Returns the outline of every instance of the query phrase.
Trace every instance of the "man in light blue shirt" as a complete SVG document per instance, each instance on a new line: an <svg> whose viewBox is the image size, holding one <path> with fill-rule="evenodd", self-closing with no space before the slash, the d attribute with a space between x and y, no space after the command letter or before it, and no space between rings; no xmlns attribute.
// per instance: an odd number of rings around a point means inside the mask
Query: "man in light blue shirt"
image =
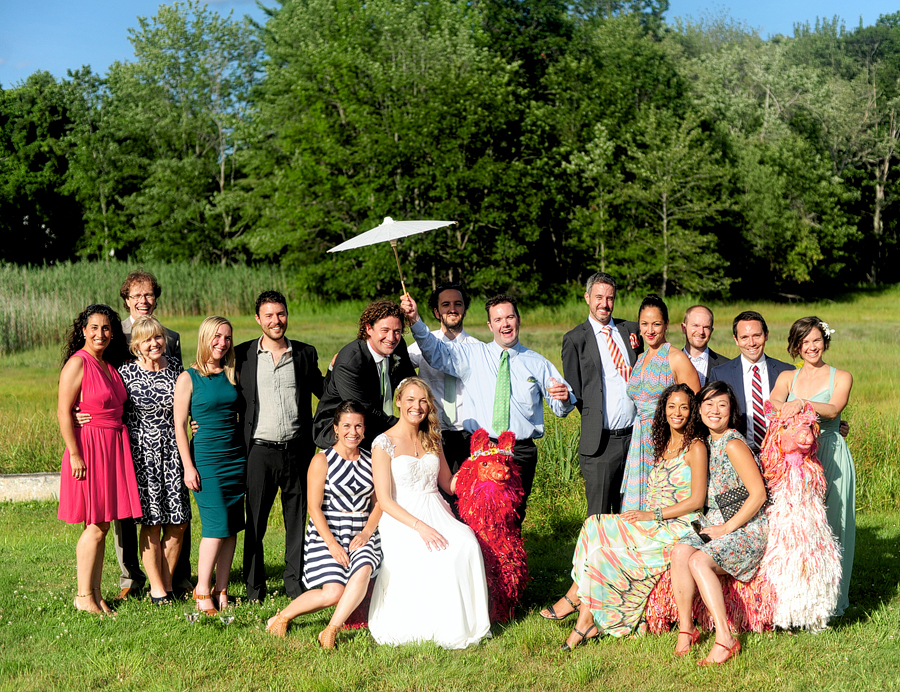
<svg viewBox="0 0 900 692"><path fill-rule="evenodd" d="M514 460L520 465L525 496L520 511L520 521L524 519L526 503L532 488L537 462L537 450L534 440L544 436L543 403L545 399L555 415L564 418L574 407L575 397L555 366L539 354L521 345L518 340L520 321L515 299L511 296L499 295L487 301L488 325L494 337L491 343L442 341L433 335L419 318L415 301L407 293L400 305L412 326L412 332L424 358L432 367L461 379L466 386L467 406L471 404L462 421L464 429L470 433L483 427L494 441L503 430L511 430L516 436ZM505 386L509 393L505 396L501 393Z"/></svg>

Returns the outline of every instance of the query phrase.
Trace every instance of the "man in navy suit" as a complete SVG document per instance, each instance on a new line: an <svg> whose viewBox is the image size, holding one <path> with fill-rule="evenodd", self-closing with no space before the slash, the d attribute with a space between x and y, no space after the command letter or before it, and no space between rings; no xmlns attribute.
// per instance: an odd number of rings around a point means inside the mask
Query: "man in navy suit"
<svg viewBox="0 0 900 692"><path fill-rule="evenodd" d="M627 375L642 350L642 344L637 323L613 320L612 316L617 289L615 280L608 274L599 272L588 279L584 296L589 308L588 319L567 333L562 341L562 360L565 380L569 383L576 398L575 405L581 414L581 434L579 448L579 459L584 479L588 506L586 514L618 513L621 506L620 491L635 413L634 404L626 394Z"/></svg>
<svg viewBox="0 0 900 692"><path fill-rule="evenodd" d="M733 321L733 337L742 355L715 368L710 372L709 381L725 380L734 390L738 404L740 417L738 429L743 434L754 453L758 453L767 428L767 422L763 414L764 403L768 400L779 374L785 371L794 369L793 365L765 356L765 346L768 336L768 328L761 314L754 311L746 311L739 314Z"/></svg>
<svg viewBox="0 0 900 692"><path fill-rule="evenodd" d="M699 377L702 387L709 381L708 376L715 367L725 364L729 359L722 355L715 352L708 346L714 327L714 317L712 311L704 305L694 305L687 309L681 326L685 339L684 353L689 357Z"/></svg>

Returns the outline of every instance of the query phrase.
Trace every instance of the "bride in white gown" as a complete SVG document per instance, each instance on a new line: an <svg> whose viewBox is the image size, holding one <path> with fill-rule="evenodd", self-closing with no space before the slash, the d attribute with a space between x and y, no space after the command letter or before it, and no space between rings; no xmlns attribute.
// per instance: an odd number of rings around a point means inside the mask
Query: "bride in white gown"
<svg viewBox="0 0 900 692"><path fill-rule="evenodd" d="M446 649L459 649L477 643L490 632L488 593L481 550L472 529L455 519L437 486L452 494L451 475L441 449L438 417L431 391L422 379L412 377L400 383L396 394L401 421L373 441L372 454L374 484L378 501L384 512L379 525L383 555L381 570L376 580L369 613L369 629L377 643L395 645L410 642L432 641Z"/></svg>

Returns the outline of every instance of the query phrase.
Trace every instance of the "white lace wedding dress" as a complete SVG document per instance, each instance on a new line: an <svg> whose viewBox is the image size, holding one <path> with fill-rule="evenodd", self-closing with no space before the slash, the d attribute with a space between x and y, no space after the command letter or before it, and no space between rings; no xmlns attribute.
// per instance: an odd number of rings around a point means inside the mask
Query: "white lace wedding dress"
<svg viewBox="0 0 900 692"><path fill-rule="evenodd" d="M383 557L381 571L376 580L369 613L369 629L377 643L395 645L410 642L433 641L446 649L459 649L477 643L490 632L488 594L482 555L475 535L469 527L456 520L438 490L439 457L428 452L420 458L408 455L394 456L394 447L387 435L381 434L373 441L392 457L392 498L411 514L441 533L448 543L447 549L430 552L417 532L384 513L379 524Z"/></svg>

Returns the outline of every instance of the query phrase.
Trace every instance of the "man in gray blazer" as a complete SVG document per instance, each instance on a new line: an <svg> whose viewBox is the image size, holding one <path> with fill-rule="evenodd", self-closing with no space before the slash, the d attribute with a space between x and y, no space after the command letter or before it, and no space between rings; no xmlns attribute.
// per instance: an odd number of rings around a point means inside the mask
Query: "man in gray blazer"
<svg viewBox="0 0 900 692"><path fill-rule="evenodd" d="M146 577L141 569L138 553L138 544L136 532L136 523L132 518L113 521L116 553L120 568L120 599L138 595L146 584ZM136 318L145 315L153 315L162 290L155 276L145 271L134 271L127 276L120 289L120 296L129 316L121 322L126 341L130 345L132 324ZM192 590L190 558L191 546L189 522L184 533L181 552L173 576L173 586L176 596L180 597ZM166 354L182 361L180 334L164 327L166 340Z"/></svg>
<svg viewBox="0 0 900 692"><path fill-rule="evenodd" d="M714 328L714 319L713 312L705 305L695 305L687 308L681 327L685 340L684 352L690 359L699 377L701 386L705 386L709 380L708 376L714 368L727 362L728 358L710 349L708 345Z"/></svg>
<svg viewBox="0 0 900 692"><path fill-rule="evenodd" d="M576 405L582 416L579 456L588 504L587 514L618 513L621 506L620 491L635 413L634 405L626 393L628 375L643 347L637 323L613 320L612 316L617 290L616 281L608 274L599 271L588 279L584 296L589 309L588 319L564 335L562 346L562 360L565 380L569 383L576 398Z"/></svg>

